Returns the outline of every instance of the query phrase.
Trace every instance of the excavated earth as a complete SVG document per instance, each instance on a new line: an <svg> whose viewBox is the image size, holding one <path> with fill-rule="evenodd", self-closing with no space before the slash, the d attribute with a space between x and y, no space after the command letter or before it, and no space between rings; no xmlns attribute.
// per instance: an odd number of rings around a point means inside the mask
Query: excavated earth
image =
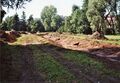
<svg viewBox="0 0 120 83"><path fill-rule="evenodd" d="M120 45L114 45L109 43L105 43L90 39L88 37L83 39L76 38L67 36L65 36L62 34L56 33L58 34L47 34L43 36L45 38L49 40L52 44L68 49L76 50L81 51L88 53L89 53L90 56L96 58L97 58L110 64L108 65L111 67L113 67L114 65L115 68L120 69Z"/></svg>
<svg viewBox="0 0 120 83"><path fill-rule="evenodd" d="M40 72L39 72L35 66L35 63L33 58L33 54L34 50L31 49L30 45L36 43L37 43L36 46L38 48L44 52L49 54L57 61L61 64L67 69L69 70L69 72L73 74L79 81L80 78L83 82L84 83L118 83L120 82L119 78L108 77L104 78L99 78L102 76L94 72L88 73L86 75L86 72L79 72L84 70L84 68L82 65L80 66L75 63L68 60L63 57L66 48L67 49L69 49L81 51L89 54L87 55L98 60L100 60L106 62L109 67L116 69L119 71L120 69L120 46L118 45L114 45L106 43L104 43L89 39L90 38L84 38L82 39L76 38L73 36L67 36L64 34L52 34L46 33L44 34L40 34L42 37L48 40L50 44L48 45L39 45L41 40L38 39L40 38L36 38L36 42L34 41L24 41L28 43L24 43L18 46L11 46L9 49L11 48L11 50L7 52L4 52L4 49L1 49L1 55L5 55L3 56L1 56L0 61L1 59L0 67L0 71L2 79L5 80L9 80L2 83L52 83L45 80L45 76ZM53 46L58 46L63 48L54 49L57 48ZM16 54L18 58L13 59L13 55L16 56ZM12 64L15 64L15 68L13 67L14 65ZM72 83L76 83L78 82L74 82ZM63 49L64 47L65 49ZM11 80L12 79L14 80ZM12 81L9 81L10 80Z"/></svg>

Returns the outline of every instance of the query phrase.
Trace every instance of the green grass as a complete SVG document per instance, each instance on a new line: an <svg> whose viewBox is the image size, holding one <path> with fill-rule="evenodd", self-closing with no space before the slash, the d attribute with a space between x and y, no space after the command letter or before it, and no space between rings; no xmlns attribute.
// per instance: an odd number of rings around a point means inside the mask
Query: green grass
<svg viewBox="0 0 120 83"><path fill-rule="evenodd" d="M113 44L120 45L120 35L107 35L105 36L109 39L105 41L103 42L105 42Z"/></svg>
<svg viewBox="0 0 120 83"><path fill-rule="evenodd" d="M40 45L29 45L29 48L32 49L35 66L39 72L43 74L46 80L52 83L72 83L72 82L77 80L78 81L73 74L70 73L66 68L53 58L50 54L46 53L43 51L38 47ZM7 75L6 78L7 79L17 79L17 77L19 77L21 73L20 74L22 66L21 61L22 61L21 54L19 50L22 50L20 46L24 43L32 43L39 42L40 44L44 44L48 42L49 41L44 40L41 36L31 35L23 35L22 37L18 38L18 40L12 45L7 45L2 47L2 51L0 47L1 54L2 52L6 61L8 60L7 64L4 69L3 72L4 73ZM105 64L101 62L89 57L87 54L74 51L65 51L64 56L64 58L79 65L82 72L86 74L93 75L100 74L98 75L105 77L103 76L119 77L120 79L120 72L107 68ZM116 36L110 35L109 36L105 36L110 40L105 40L101 41L100 39L100 42L105 42L120 45L120 35ZM76 38L84 39L86 37L82 35L77 35L75 36L73 35L69 37ZM11 75L14 77L7 77ZM8 71L11 70L9 73L5 71ZM9 62L11 64L13 65L9 65ZM12 64L11 62L12 59ZM18 45L19 43L20 45ZM82 37L79 37L80 36Z"/></svg>
<svg viewBox="0 0 120 83"><path fill-rule="evenodd" d="M68 69L66 69L52 57L48 54L46 53L45 53L38 48L34 46L32 46L32 48L34 51L33 55L34 57L36 68L38 68L39 71L42 72L46 75L46 79L52 83L70 83L75 80L75 79L74 75L73 75L66 70Z"/></svg>
<svg viewBox="0 0 120 83"><path fill-rule="evenodd" d="M89 73L93 73L97 74L97 73L103 76L107 76L120 77L120 72L107 68L106 65L101 62L98 61L92 58L88 57L88 55L83 53L72 51L66 51L64 55L64 57L73 62L77 63L77 64L82 66L83 67L82 71L83 69L83 72Z"/></svg>

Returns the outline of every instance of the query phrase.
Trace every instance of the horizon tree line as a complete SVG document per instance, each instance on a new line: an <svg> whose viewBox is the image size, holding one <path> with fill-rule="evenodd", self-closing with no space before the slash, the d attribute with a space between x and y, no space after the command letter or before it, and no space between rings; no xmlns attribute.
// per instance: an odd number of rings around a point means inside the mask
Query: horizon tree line
<svg viewBox="0 0 120 83"><path fill-rule="evenodd" d="M52 31L54 32L56 31L61 32L65 32L76 33L91 34L96 31L101 32L102 32L105 34L119 34L120 32L120 9L119 11L120 5L120 0L87 0L83 0L83 5L81 9L78 5L73 5L72 10L72 14L69 16L61 16L57 14L57 8L56 8L53 6L52 5L44 7L41 13L41 14L40 18L35 19L31 14L27 20L26 17L24 10L20 19L16 13L14 16L8 17L0 24L0 29L6 30L10 30L13 29L19 31L28 31L35 32L39 31L42 32L46 31L48 32Z"/></svg>

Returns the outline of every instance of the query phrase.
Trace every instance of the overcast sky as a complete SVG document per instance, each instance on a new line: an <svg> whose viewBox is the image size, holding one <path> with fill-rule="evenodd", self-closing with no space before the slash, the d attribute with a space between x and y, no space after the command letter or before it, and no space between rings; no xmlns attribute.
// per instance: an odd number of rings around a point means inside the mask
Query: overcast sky
<svg viewBox="0 0 120 83"><path fill-rule="evenodd" d="M23 10L24 11L26 12L27 19L32 13L33 17L38 18L40 17L40 14L42 10L45 6L52 5L54 5L57 9L59 15L68 16L71 14L72 6L75 5L81 6L82 4L82 0L32 0L31 2L26 4L25 6L24 4L25 9L23 8L16 11L17 10L13 10L9 9L8 12L6 8L2 8L6 10L7 14L6 13L5 17L14 15L17 11L18 14L20 18Z"/></svg>

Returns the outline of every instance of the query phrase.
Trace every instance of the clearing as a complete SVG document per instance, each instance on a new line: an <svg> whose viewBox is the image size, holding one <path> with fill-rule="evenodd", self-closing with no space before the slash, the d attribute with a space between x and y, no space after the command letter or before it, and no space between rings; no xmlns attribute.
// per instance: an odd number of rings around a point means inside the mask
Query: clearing
<svg viewBox="0 0 120 83"><path fill-rule="evenodd" d="M0 74L1 72L0 81L2 83L120 83L120 72L119 70L120 66L119 62L120 54L120 37L114 39L113 40L111 35L111 39L109 40L103 40L105 41L97 40L90 40L88 36L78 35L61 34L57 33L41 33L39 34L22 34L20 38L18 38L16 42L7 44L3 46L1 46L0 55L0 62L1 60L0 67Z"/></svg>

